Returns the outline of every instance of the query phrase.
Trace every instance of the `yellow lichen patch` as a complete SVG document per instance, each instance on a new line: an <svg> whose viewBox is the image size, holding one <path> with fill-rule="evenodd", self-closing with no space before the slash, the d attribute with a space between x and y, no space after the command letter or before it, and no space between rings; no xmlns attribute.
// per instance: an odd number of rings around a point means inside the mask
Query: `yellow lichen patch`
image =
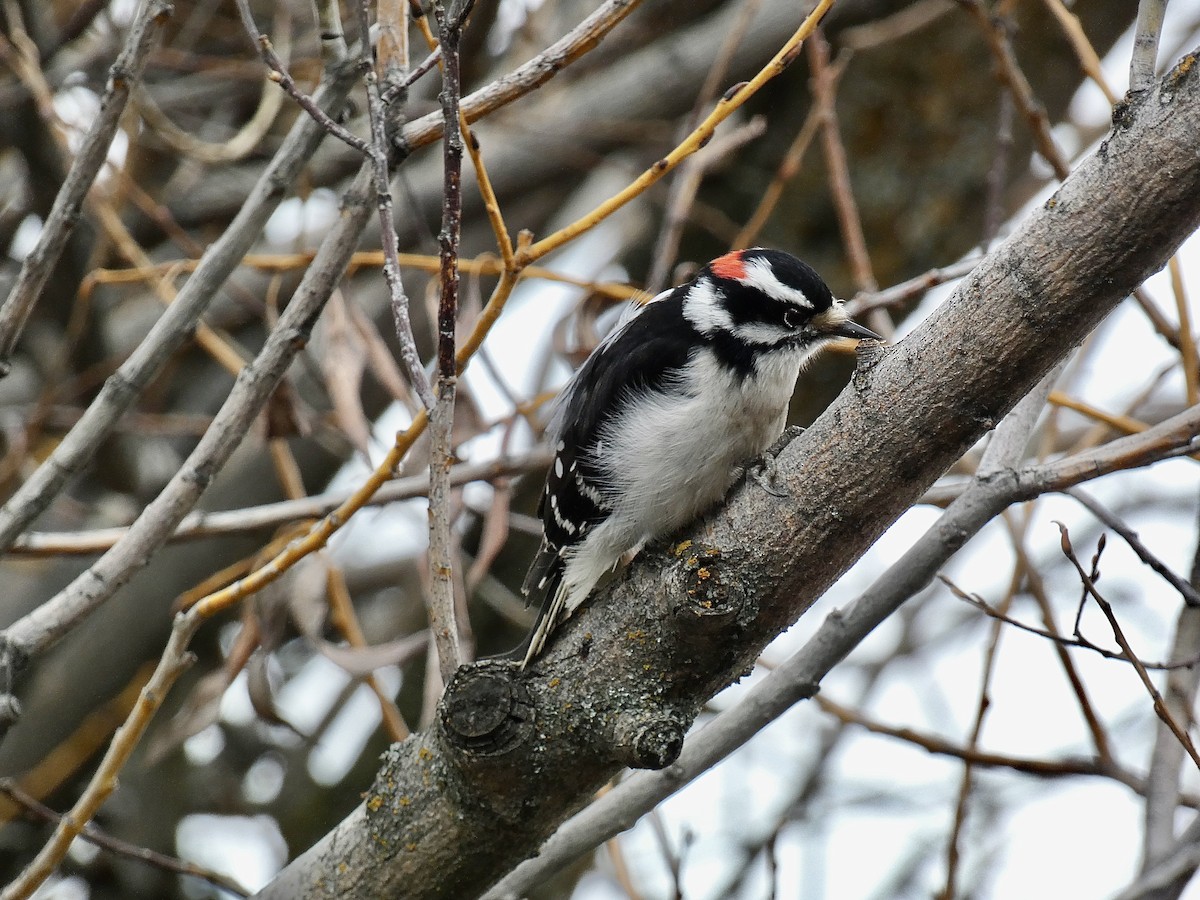
<svg viewBox="0 0 1200 900"><path fill-rule="evenodd" d="M372 795L366 802L367 809L372 812L377 812L384 804L383 798L377 795Z"/></svg>
<svg viewBox="0 0 1200 900"><path fill-rule="evenodd" d="M688 551L692 546L694 542L689 539L674 545L670 548L670 553L678 558L680 556Z"/></svg>
<svg viewBox="0 0 1200 900"><path fill-rule="evenodd" d="M1170 74L1172 81L1177 81L1187 75L1194 66L1196 62L1196 55L1192 54L1188 54L1181 59Z"/></svg>
<svg viewBox="0 0 1200 900"><path fill-rule="evenodd" d="M418 752L418 758L422 761L430 761L433 757L432 753L427 747L422 747Z"/></svg>
<svg viewBox="0 0 1200 900"><path fill-rule="evenodd" d="M548 687L553 688L557 688L561 683L561 679L556 676L552 677L548 683Z"/></svg>

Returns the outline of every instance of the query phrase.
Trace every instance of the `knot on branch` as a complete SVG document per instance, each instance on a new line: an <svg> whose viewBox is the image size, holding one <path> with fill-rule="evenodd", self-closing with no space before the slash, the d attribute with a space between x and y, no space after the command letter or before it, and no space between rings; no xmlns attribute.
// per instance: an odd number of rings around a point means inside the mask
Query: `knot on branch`
<svg viewBox="0 0 1200 900"><path fill-rule="evenodd" d="M682 748L688 723L676 713L669 711L656 712L626 713L620 717L614 729L613 744L618 759L630 768L659 770L671 765L678 757Z"/></svg>
<svg viewBox="0 0 1200 900"><path fill-rule="evenodd" d="M524 743L532 731L534 723L534 707L528 692L516 676L518 671L516 664L506 660L486 660L474 665L459 668L447 687L440 708L440 725L446 740L456 748L476 756L492 756L502 754Z"/></svg>
<svg viewBox="0 0 1200 900"><path fill-rule="evenodd" d="M671 615L684 639L707 638L724 631L734 623L745 606L745 594L739 583L726 583L722 577L723 560L722 553L718 548L695 544L691 541L684 541L671 547L671 552L680 562L682 587L671 610Z"/></svg>

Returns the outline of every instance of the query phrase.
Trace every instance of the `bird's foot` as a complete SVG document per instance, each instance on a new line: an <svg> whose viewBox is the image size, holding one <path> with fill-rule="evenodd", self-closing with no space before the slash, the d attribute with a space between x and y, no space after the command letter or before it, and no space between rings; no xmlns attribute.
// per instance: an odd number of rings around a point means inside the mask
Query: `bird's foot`
<svg viewBox="0 0 1200 900"><path fill-rule="evenodd" d="M777 477L777 457L792 441L804 432L804 427L793 425L787 427L778 439L773 443L755 460L748 465L746 475L768 493L776 498L786 498L789 493L775 485Z"/></svg>

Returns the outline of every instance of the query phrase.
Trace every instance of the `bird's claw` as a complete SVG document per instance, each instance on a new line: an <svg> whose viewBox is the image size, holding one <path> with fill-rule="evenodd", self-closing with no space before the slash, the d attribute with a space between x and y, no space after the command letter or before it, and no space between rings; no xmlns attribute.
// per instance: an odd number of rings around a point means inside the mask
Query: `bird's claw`
<svg viewBox="0 0 1200 900"><path fill-rule="evenodd" d="M804 431L804 427L793 425L787 427L778 439L774 442L755 460L747 468L747 476L769 494L780 499L788 497L788 492L775 485L777 473L777 457L790 443Z"/></svg>

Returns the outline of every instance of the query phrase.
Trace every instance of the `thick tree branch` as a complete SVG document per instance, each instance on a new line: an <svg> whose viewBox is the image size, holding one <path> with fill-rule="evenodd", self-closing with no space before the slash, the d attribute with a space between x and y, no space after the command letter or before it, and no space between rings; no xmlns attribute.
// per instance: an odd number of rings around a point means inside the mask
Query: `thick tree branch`
<svg viewBox="0 0 1200 900"><path fill-rule="evenodd" d="M1156 87L1122 110L1113 133L1011 237L980 262L947 303L853 383L807 433L779 456L780 482L791 496L780 500L749 484L711 522L692 530L691 540L648 551L627 574L592 600L553 640L544 657L522 675L506 662L489 661L461 669L446 691L437 725L393 748L366 803L262 892L267 897L377 897L401 890L409 897L472 897L538 847L547 834L624 765L658 769L676 759L684 732L704 700L743 674L767 642L787 627L968 447L987 431L1118 303L1164 262L1200 222L1200 160L1193 143L1200 124L1200 74L1191 55ZM941 539L956 547L965 535L945 534Z"/></svg>

